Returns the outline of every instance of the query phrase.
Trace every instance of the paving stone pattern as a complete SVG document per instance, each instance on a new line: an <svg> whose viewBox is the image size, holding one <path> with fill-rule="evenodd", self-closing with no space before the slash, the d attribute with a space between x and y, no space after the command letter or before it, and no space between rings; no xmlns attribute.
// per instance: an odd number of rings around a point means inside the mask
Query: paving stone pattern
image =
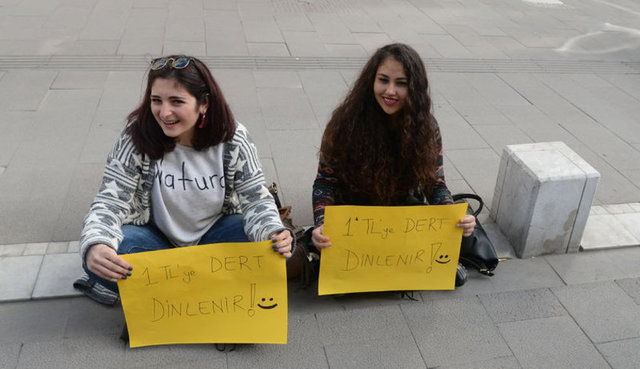
<svg viewBox="0 0 640 369"><path fill-rule="evenodd" d="M285 345L242 345L235 351L221 354L210 345L178 345L130 349L117 339L124 321L120 306L108 308L83 297L0 303L0 329L17 334L1 337L1 358L9 367L26 368L38 367L73 368L89 365L93 367L195 367L246 368L257 365L276 368L368 368L372 367L427 368L487 368L491 367L524 368L556 367L561 368L623 368L632 367L638 358L636 350L640 337L637 324L640 307L627 292L614 281L580 284L506 292L483 293L477 288L484 277L472 273L468 284L442 298L424 295L421 301L402 300L397 293L336 297L318 297L313 289L301 289L295 283L290 286L291 304L306 304L312 312L291 312L289 316L289 343ZM622 280L626 284L640 284L640 272L635 277ZM461 290L471 291L470 295L458 295ZM316 309L318 303L325 307ZM515 277L506 271L507 277Z"/></svg>
<svg viewBox="0 0 640 369"><path fill-rule="evenodd" d="M436 368L637 368L640 344L640 248L640 236L637 226L640 212L640 41L639 32L640 4L625 0L488 0L466 1L402 0L86 0L0 0L0 263L0 368ZM491 205L502 149L509 144L563 141L601 174L580 253L511 260L500 265L493 279L472 273L468 284L453 291L421 291L414 294L417 301L400 300L397 293L362 294L330 297L290 285L288 345L245 345L230 353L217 352L211 345L181 345L131 349L118 340L124 319L121 308L103 307L72 290L71 282L81 274L77 243L83 218L97 191L105 159L129 112L140 102L148 61L162 54L185 53L201 57L212 69L239 121L248 127L259 151L267 180L278 182L284 203L292 206L296 224L312 224L311 193L322 132L334 108L342 100L370 53L389 42L408 42L420 53L428 68L435 113L442 128L448 185L453 192L475 192ZM514 252L486 211L481 217L501 256L513 258Z"/></svg>
<svg viewBox="0 0 640 369"><path fill-rule="evenodd" d="M0 9L0 110L6 118L0 145L0 244L77 240L82 218L98 186L100 166L123 124L124 118L140 99L146 63L154 56L174 52L190 52L202 57L213 69L238 116L253 133L263 161L271 158L275 149L300 141L310 143L297 148L297 162L273 156L275 171L269 179L282 183L283 194L294 206L294 215L300 224L311 224L309 197L321 132L330 114L351 83L356 73L374 48L392 41L409 42L421 53L431 74L433 93L441 97L434 108L443 130L445 150L451 169L459 171L464 180L459 187L468 187L491 202L498 160L505 144L563 140L602 173L595 205L636 202L640 194L636 179L640 158L637 124L640 76L636 39L632 35L634 9L625 3L593 2L586 4L567 2L555 7L532 1L466 3L322 1L188 1L179 6L172 3L127 0L78 2L31 0L5 1ZM249 51L278 50L282 44L282 55L253 54ZM241 79L226 78L230 70L240 70ZM25 217L44 225L30 230ZM44 210L38 206L43 199L54 199ZM615 16L615 27L602 24ZM605 38L612 48L602 49ZM292 171L302 171L294 180ZM58 145L46 144L53 138Z"/></svg>

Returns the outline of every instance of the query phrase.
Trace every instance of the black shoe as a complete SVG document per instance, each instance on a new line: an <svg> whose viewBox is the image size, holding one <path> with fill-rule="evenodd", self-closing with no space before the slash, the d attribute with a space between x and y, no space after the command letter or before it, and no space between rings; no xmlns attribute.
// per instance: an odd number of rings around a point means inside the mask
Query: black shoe
<svg viewBox="0 0 640 369"><path fill-rule="evenodd" d="M128 343L129 341L129 334L126 322L125 323L123 329L121 333L120 338L123 342Z"/></svg>
<svg viewBox="0 0 640 369"><path fill-rule="evenodd" d="M419 301L418 299L414 297L414 291L400 291L400 296L402 299L406 299L412 301Z"/></svg>
<svg viewBox="0 0 640 369"><path fill-rule="evenodd" d="M455 285L456 287L460 287L466 283L468 277L466 268L460 263L458 263L456 274Z"/></svg>
<svg viewBox="0 0 640 369"><path fill-rule="evenodd" d="M228 352L235 351L236 345L237 344L230 344L218 343L216 344L215 345L216 349L221 352Z"/></svg>

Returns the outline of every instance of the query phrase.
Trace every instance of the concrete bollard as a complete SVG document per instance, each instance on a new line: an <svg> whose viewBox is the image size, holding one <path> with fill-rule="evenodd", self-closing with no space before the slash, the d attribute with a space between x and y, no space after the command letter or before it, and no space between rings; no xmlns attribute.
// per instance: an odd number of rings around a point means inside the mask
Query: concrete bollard
<svg viewBox="0 0 640 369"><path fill-rule="evenodd" d="M548 142L516 145L509 145L503 150L492 206L492 214L498 226L513 246L517 256L521 258L541 255L574 252L578 251L600 175L596 170L562 142Z"/></svg>

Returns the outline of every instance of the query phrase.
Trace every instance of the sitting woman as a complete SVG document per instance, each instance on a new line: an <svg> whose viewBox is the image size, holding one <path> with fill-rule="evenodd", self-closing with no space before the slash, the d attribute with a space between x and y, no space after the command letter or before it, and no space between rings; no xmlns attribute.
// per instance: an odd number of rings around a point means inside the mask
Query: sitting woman
<svg viewBox="0 0 640 369"><path fill-rule="evenodd" d="M206 65L194 57L176 55L153 60L149 70L146 91L139 107L129 114L126 127L108 156L101 187L85 219L80 244L84 268L93 279L117 293L117 281L131 275L133 267L118 255L177 247L224 242L239 242L272 240L274 250L287 259L291 256L294 239L291 231L283 226L273 199L267 189L255 148L245 127L236 122L218 85Z"/></svg>
<svg viewBox="0 0 640 369"><path fill-rule="evenodd" d="M318 250L332 245L329 238L323 234L324 210L327 205L366 205L385 206L427 204L432 205L453 204L452 198L444 179L442 143L438 124L432 113L432 106L425 67L418 53L412 47L402 44L391 44L377 50L367 63L346 98L335 110L324 132L320 150L318 172L313 187L313 204L315 228L312 234L312 242ZM475 217L467 214L456 226L463 228L463 236L470 236L475 226ZM466 273L463 266L459 263L456 284L462 285L466 279Z"/></svg>

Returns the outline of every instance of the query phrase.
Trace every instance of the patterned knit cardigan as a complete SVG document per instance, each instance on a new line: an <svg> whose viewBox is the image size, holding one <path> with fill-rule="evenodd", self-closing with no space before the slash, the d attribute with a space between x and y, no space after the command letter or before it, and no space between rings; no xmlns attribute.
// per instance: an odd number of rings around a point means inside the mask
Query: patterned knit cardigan
<svg viewBox="0 0 640 369"><path fill-rule="evenodd" d="M108 156L103 178L100 189L85 218L80 241L80 253L84 262L88 246L100 243L106 244L116 250L123 238L121 228L123 224L143 225L149 223L151 216L150 206L151 192L155 175L155 162L136 149L129 135L123 132ZM278 210L271 195L265 185L264 177L255 147L245 127L237 122L235 136L229 141L224 143L223 160L225 183L225 192L222 214L243 214L243 228L250 241L259 241L266 240L272 235L285 229L280 219Z"/></svg>

